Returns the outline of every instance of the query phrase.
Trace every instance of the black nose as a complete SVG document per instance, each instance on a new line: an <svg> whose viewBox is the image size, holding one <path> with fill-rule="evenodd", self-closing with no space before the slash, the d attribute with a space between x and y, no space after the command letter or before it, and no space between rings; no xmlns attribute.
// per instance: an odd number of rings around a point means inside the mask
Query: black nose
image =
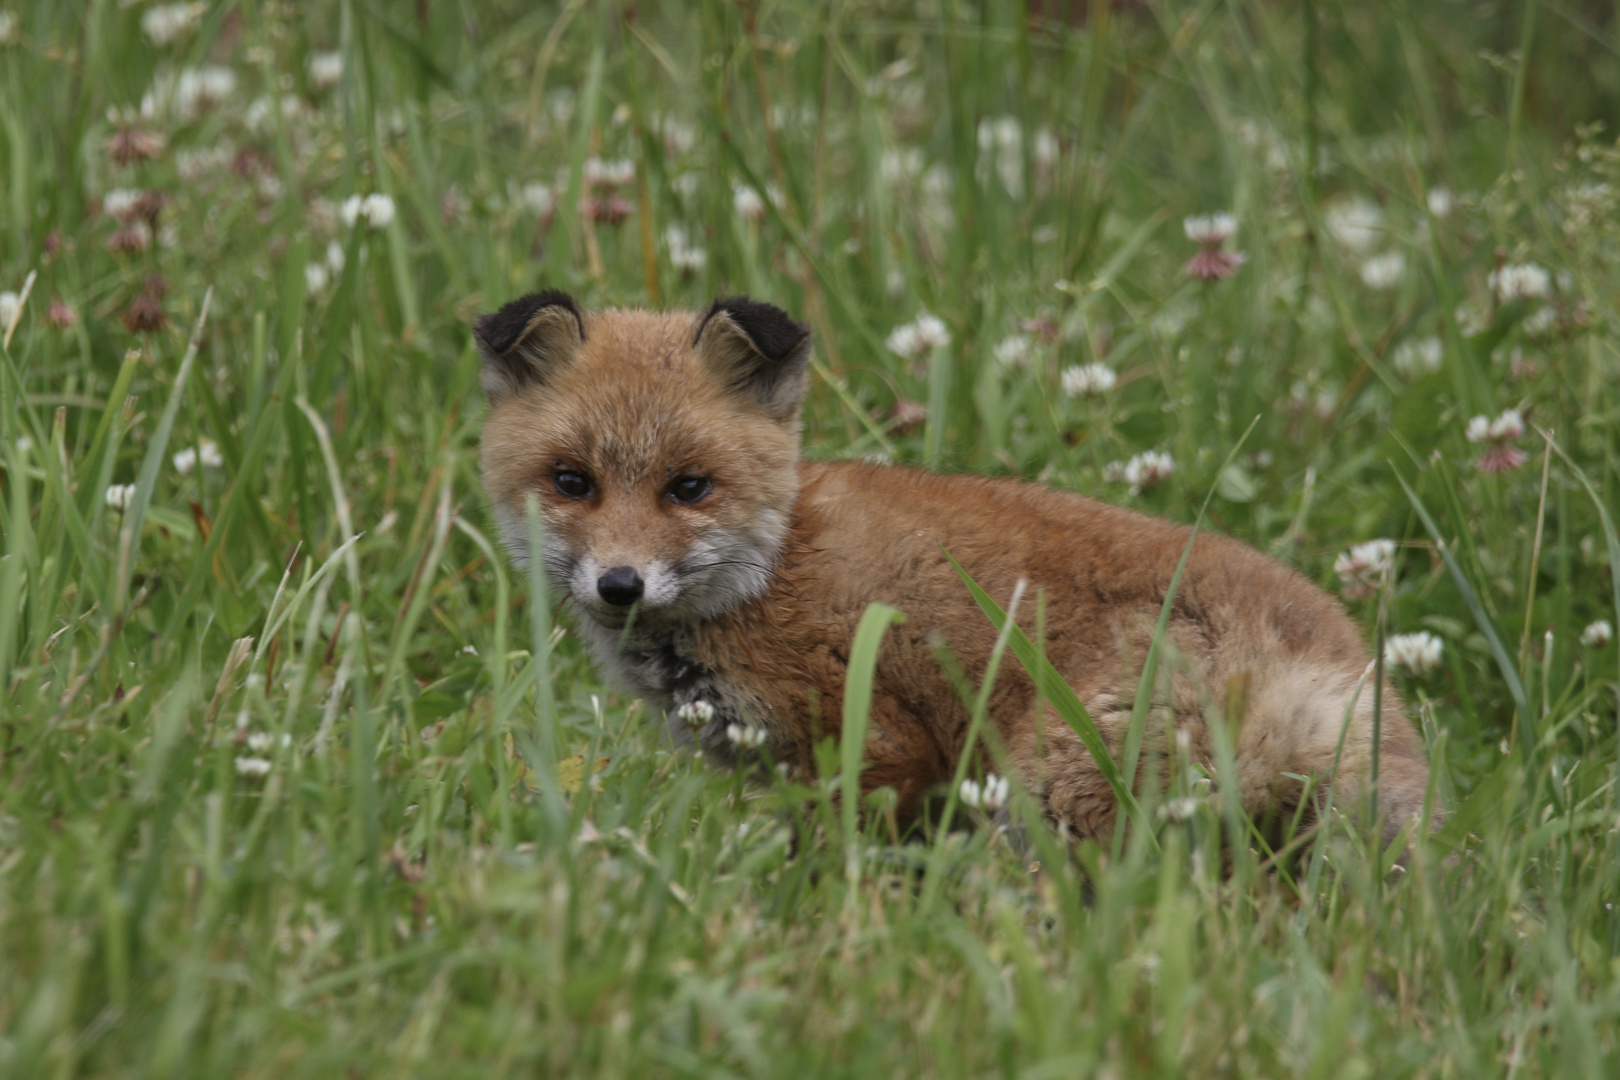
<svg viewBox="0 0 1620 1080"><path fill-rule="evenodd" d="M598 578L598 591L603 600L615 606L628 607L640 599L644 591L644 582L635 569L629 566L620 566L609 569Z"/></svg>

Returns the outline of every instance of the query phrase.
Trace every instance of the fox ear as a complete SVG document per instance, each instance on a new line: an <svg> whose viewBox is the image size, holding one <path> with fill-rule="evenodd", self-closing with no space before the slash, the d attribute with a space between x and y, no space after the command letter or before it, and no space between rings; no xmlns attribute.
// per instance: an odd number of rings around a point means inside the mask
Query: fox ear
<svg viewBox="0 0 1620 1080"><path fill-rule="evenodd" d="M546 290L511 301L492 314L481 316L474 322L474 335L483 364L480 382L491 402L518 392L529 385L543 385L559 366L568 362L586 339L583 317L573 298L558 290Z"/></svg>
<svg viewBox="0 0 1620 1080"><path fill-rule="evenodd" d="M692 342L702 361L734 390L748 396L777 420L787 420L796 415L807 388L806 368L810 352L810 329L777 307L742 297L718 299L699 320Z"/></svg>

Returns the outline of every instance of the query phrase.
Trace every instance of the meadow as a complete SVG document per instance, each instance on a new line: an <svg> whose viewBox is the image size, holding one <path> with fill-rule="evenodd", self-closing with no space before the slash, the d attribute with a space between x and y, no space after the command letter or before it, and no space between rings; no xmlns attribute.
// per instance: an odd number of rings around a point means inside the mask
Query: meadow
<svg viewBox="0 0 1620 1080"><path fill-rule="evenodd" d="M22 1077L582 1076L1613 1077L1620 1074L1620 536L1620 146L1620 11L1596 0L1257 0L569 3L12 0L0 18L0 1074ZM1347 814L1272 849L1220 795L1222 763L1182 762L1168 791L1142 790L1138 828L1070 850L1021 793L947 792L952 822L897 836L878 798L863 816L835 797L857 764L830 745L818 783L753 785L672 748L661 717L602 686L561 613L505 562L476 473L481 400L470 319L542 286L597 305L697 306L744 292L800 314L817 335L805 453L1022 477L1224 532L1275 555L1342 597L1382 654L1429 748L1444 825L1401 865Z"/></svg>

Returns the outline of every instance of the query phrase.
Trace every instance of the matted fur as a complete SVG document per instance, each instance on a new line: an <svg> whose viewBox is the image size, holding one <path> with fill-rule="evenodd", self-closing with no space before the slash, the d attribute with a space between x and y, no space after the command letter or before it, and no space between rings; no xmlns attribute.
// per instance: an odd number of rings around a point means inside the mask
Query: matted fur
<svg viewBox="0 0 1620 1080"><path fill-rule="evenodd" d="M703 314L613 310L584 314L577 334L570 318L533 319L544 340L512 346L546 358L545 379L501 379L483 430L483 473L508 546L520 564L528 557L522 510L527 495L538 499L546 530L545 565L607 676L669 713L699 700L714 710L696 738L709 755L733 762L728 724L764 728L773 757L809 774L815 740L838 731L850 644L859 618L873 600L893 604L908 617L889 632L879 656L862 788L894 787L903 817L950 777L963 748L968 716L936 656L941 641L975 681L985 670L996 634L945 557L947 549L991 595L1006 600L1020 579L1046 594L1046 654L1090 710L1111 750L1120 748L1153 628L1189 529L1128 510L1011 480L941 475L863 463L807 464L797 459L806 339L790 350L750 348L749 308L718 306ZM1340 804L1363 783L1371 758L1373 695L1363 635L1338 602L1295 572L1234 540L1206 534L1197 538L1168 624L1171 649L1142 768L1166 768L1170 725L1184 733L1194 761L1214 759L1206 714L1244 686L1247 705L1237 736L1237 766L1247 810L1287 812L1299 804L1299 776L1330 777ZM1016 664L1004 665L990 702L990 717L1024 783L1079 837L1106 835L1117 809L1109 787L1077 738L1049 708L1035 715L1033 684ZM1423 749L1392 687L1384 686L1380 786L1391 835L1421 812L1428 775ZM636 568L647 587L627 635L625 612L598 597L596 578L617 565ZM713 478L712 493L692 506L668 498L671 481L689 474ZM582 471L596 486L591 498L567 499L553 485L559 468ZM486 364L508 371L514 354L494 355L484 342ZM1024 604L1018 621L1033 636L1034 604ZM768 308L766 327L798 326Z"/></svg>

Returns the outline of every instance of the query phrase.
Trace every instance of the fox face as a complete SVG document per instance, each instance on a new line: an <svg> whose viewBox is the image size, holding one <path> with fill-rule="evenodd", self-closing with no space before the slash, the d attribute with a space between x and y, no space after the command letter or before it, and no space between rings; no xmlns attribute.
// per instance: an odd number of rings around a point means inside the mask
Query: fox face
<svg viewBox="0 0 1620 1080"><path fill-rule="evenodd" d="M738 298L720 301L701 314L611 310L586 314L565 294L551 290L515 300L475 323L484 388L491 404L482 442L482 471L504 542L520 567L531 557L525 507L532 497L544 525L541 558L552 587L565 595L584 618L602 631L622 631L635 611L634 625L651 630L710 618L764 592L787 530L798 487L798 412L805 390L810 331L775 307Z"/></svg>

